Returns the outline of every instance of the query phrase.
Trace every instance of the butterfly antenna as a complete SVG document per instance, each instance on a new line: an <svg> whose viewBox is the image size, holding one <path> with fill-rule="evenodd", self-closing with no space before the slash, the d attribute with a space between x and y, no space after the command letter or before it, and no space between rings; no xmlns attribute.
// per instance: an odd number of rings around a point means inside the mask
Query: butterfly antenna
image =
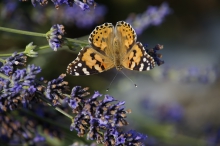
<svg viewBox="0 0 220 146"><path fill-rule="evenodd" d="M118 74L118 70L117 72L112 80L109 85L107 89L105 90L108 91L109 91L109 88L115 79Z"/></svg>
<svg viewBox="0 0 220 146"><path fill-rule="evenodd" d="M133 83L136 88L138 86L133 82L134 81L130 79L132 78L129 78L121 69L121 71L125 77L126 77Z"/></svg>

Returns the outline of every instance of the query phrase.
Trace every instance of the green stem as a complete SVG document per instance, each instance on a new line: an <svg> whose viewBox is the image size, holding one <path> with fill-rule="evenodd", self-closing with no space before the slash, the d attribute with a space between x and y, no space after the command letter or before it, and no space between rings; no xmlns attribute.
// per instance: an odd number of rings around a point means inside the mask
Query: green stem
<svg viewBox="0 0 220 146"><path fill-rule="evenodd" d="M39 47L35 50L33 51L37 51L47 49L51 47L48 45L43 46Z"/></svg>
<svg viewBox="0 0 220 146"><path fill-rule="evenodd" d="M0 62L4 63L6 61L4 59L0 58ZM0 55L1 55L1 54L0 53Z"/></svg>
<svg viewBox="0 0 220 146"><path fill-rule="evenodd" d="M9 77L4 74L0 73L0 77L4 79L9 80Z"/></svg>
<svg viewBox="0 0 220 146"><path fill-rule="evenodd" d="M90 44L86 41L83 41L75 39L67 38L67 40L71 42L78 43L86 45Z"/></svg>
<svg viewBox="0 0 220 146"><path fill-rule="evenodd" d="M72 97L68 94L64 94L62 95L69 97L67 98L71 98Z"/></svg>
<svg viewBox="0 0 220 146"><path fill-rule="evenodd" d="M27 31L14 29L2 27L0 27L0 31L2 31L14 33L27 35L41 37L46 37L46 34L42 33L31 32ZM87 41L83 41L75 39L67 38L68 41L82 44L88 45L88 42Z"/></svg>
<svg viewBox="0 0 220 146"><path fill-rule="evenodd" d="M58 107L53 107L51 103L46 99L40 96L41 99L47 103L47 105L51 106L52 107L56 110L64 115L69 118L73 121L73 117Z"/></svg>
<svg viewBox="0 0 220 146"><path fill-rule="evenodd" d="M56 110L66 116L72 120L73 120L73 117L58 107L55 107L55 111ZM50 106L53 106L49 103L46 103Z"/></svg>
<svg viewBox="0 0 220 146"><path fill-rule="evenodd" d="M26 31L14 29L2 27L0 27L0 31L2 31L14 33L27 35L41 37L46 37L46 34L33 32Z"/></svg>
<svg viewBox="0 0 220 146"><path fill-rule="evenodd" d="M51 47L49 45L45 45L45 46L38 47L38 48L33 51L37 51L47 49ZM9 53L5 54L0 54L0 57L8 57L12 55L12 53ZM17 52L17 54L18 54L22 53L27 54L26 52ZM0 62L4 62L4 60L0 58Z"/></svg>
<svg viewBox="0 0 220 146"><path fill-rule="evenodd" d="M8 57L12 55L14 53L9 53L5 54L0 54L0 57ZM24 53L22 52L17 52L17 54Z"/></svg>
<svg viewBox="0 0 220 146"><path fill-rule="evenodd" d="M34 50L34 51L38 51L42 50L47 49L49 48L50 50L50 46L49 45L45 45L45 46L38 47L35 49ZM0 57L8 57L12 55L14 53L9 53L5 54L0 54ZM17 52L17 54L23 53L27 55L27 52ZM3 62L3 64L5 60L0 58L0 62Z"/></svg>

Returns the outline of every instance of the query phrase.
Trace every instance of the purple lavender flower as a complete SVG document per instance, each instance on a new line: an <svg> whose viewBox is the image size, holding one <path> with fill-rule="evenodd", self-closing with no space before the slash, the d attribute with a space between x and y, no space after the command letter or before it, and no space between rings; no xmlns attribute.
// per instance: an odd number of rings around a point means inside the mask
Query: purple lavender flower
<svg viewBox="0 0 220 146"><path fill-rule="evenodd" d="M27 56L26 56L22 53L19 54L16 52L14 53L4 61L6 62L4 63L16 66L20 65L18 66L24 66L26 63Z"/></svg>
<svg viewBox="0 0 220 146"><path fill-rule="evenodd" d="M67 7L63 10L63 14L64 14L62 18L65 23L71 23L75 25L80 28L87 28L87 29L94 25L94 24L99 23L100 23L100 20L103 20L105 15L107 11L105 6L101 5L96 6L96 8L95 9L91 9L88 11L81 11L80 8L74 5L73 7Z"/></svg>
<svg viewBox="0 0 220 146"><path fill-rule="evenodd" d="M160 106L159 107L158 109L159 113L158 115L160 120L166 122L168 122L177 123L182 121L184 116L184 112L183 108L180 104L176 103L171 103L173 104L166 105L164 104Z"/></svg>
<svg viewBox="0 0 220 146"><path fill-rule="evenodd" d="M184 111L182 106L180 104L176 103L177 104L170 105L170 106L168 110L167 116L169 119L169 121L174 122L179 122L183 119L184 115Z"/></svg>
<svg viewBox="0 0 220 146"><path fill-rule="evenodd" d="M4 17L2 18L7 17L13 13L14 13L18 5L18 3L16 1L12 0L3 0L4 5L5 6L1 8L1 17Z"/></svg>
<svg viewBox="0 0 220 146"><path fill-rule="evenodd" d="M85 10L89 9L89 5L87 5L87 4L82 2L79 0L74 0L75 4L79 6L82 10Z"/></svg>
<svg viewBox="0 0 220 146"><path fill-rule="evenodd" d="M73 87L71 95L73 97L77 97L81 98L89 94L87 91L88 90L88 86L87 88L83 88L82 90L81 86L77 86Z"/></svg>
<svg viewBox="0 0 220 146"><path fill-rule="evenodd" d="M90 5L95 5L95 1L93 0L82 0L85 2Z"/></svg>
<svg viewBox="0 0 220 146"><path fill-rule="evenodd" d="M14 67L17 66L24 66L26 63L26 58L27 58L23 53L17 54L17 52L14 53L9 57L5 60L4 65L2 65L0 69L0 73L2 73L8 76L10 76L13 71L14 71Z"/></svg>
<svg viewBox="0 0 220 146"><path fill-rule="evenodd" d="M129 16L126 20L126 22L130 23L133 27L138 35L139 35L147 28L151 25L158 25L162 23L165 17L166 16L171 13L171 10L166 2L163 2L160 7L149 6L147 10L142 14L136 15L133 14Z"/></svg>
<svg viewBox="0 0 220 146"><path fill-rule="evenodd" d="M217 75L219 74L217 70L213 67L208 67L204 68L192 67L193 66L190 67L185 69L184 73L181 77L181 81L186 82L196 82L205 84L210 83L214 83L212 82L216 81Z"/></svg>
<svg viewBox="0 0 220 146"><path fill-rule="evenodd" d="M133 130L131 130L127 132L126 135L126 139L129 139L125 142L127 142L127 145L132 145L132 143L142 144L139 142L142 141L146 139L147 137L147 136L137 132Z"/></svg>
<svg viewBox="0 0 220 146"><path fill-rule="evenodd" d="M162 48L163 50L163 45L157 44L154 48L150 49L146 49L146 52L152 57L153 57L157 65L159 66L165 63L164 62L164 61L161 60L162 56L162 55L157 53L157 51L161 50Z"/></svg>
<svg viewBox="0 0 220 146"><path fill-rule="evenodd" d="M81 8L83 10L89 9L89 6L95 6L95 4L94 0L82 0L84 1L76 0L51 0L51 2L53 2L55 6L56 9L58 9L60 5L65 4L66 4L71 7L74 5L72 4L75 4ZM31 0L34 7L35 6L36 6L37 3L41 5L42 6L43 6L48 4L48 0Z"/></svg>
<svg viewBox="0 0 220 146"><path fill-rule="evenodd" d="M65 32L64 27L63 25L56 24L52 26L49 32L46 33L46 37L48 41L51 48L55 51L57 51L57 49L61 47L61 46L64 42L65 38L63 37Z"/></svg>
<svg viewBox="0 0 220 146"><path fill-rule="evenodd" d="M34 66L36 65L28 65L26 69L17 69L13 74L11 78L12 78L12 82L14 83L18 82L22 84L21 85L25 86L29 86L34 85L35 81L36 75L41 72L41 68L39 67Z"/></svg>
<svg viewBox="0 0 220 146"><path fill-rule="evenodd" d="M13 53L11 57L9 57L5 60L3 65L0 68L0 110L3 111L12 110L16 108L21 104L25 107L29 106L30 101L35 100L37 100L38 96L42 96L46 95L47 98L53 102L53 106L59 104L58 100L61 99L65 98L64 93L69 90L68 89L68 82L64 81L65 74L60 75L58 78L48 82L48 84L46 88L44 84L45 83L43 79L41 77L39 80L35 77L41 72L41 68L34 65L28 65L27 68L19 69L16 67L19 65L24 66L26 62L26 58L27 57L22 54Z"/></svg>
<svg viewBox="0 0 220 146"><path fill-rule="evenodd" d="M42 6L46 5L48 3L48 0L31 0L32 3L33 5L33 6L36 6L37 3L39 3ZM23 0L22 0L23 1ZM24 1L25 1L25 0Z"/></svg>
<svg viewBox="0 0 220 146"><path fill-rule="evenodd" d="M22 105L26 107L28 102L32 99L34 95L36 90L36 86L35 79L37 74L40 73L41 69L38 67L33 66L35 65L28 65L28 67L24 69L18 69L11 73L11 79L2 79L1 86L2 84L2 90L0 96L0 109L4 111L8 110L8 109L12 110L18 107L19 104L24 104ZM0 68L4 68L4 66Z"/></svg>
<svg viewBox="0 0 220 146"><path fill-rule="evenodd" d="M81 107L79 104L85 101L81 99L89 94L89 92L87 92L88 88L81 88L81 86L76 86L74 87L73 88L71 93L71 97L76 97L74 98L66 98L66 101L70 107L71 108L73 109L73 113L77 113L79 107L80 109Z"/></svg>
<svg viewBox="0 0 220 146"><path fill-rule="evenodd" d="M118 146L122 145L131 146L137 145L138 146L144 146L143 142L147 137L147 136L137 132L133 130L131 130L125 133L124 132L120 132L115 128L111 128L107 129L107 130L104 135L105 140L105 144L108 145L114 145Z"/></svg>
<svg viewBox="0 0 220 146"><path fill-rule="evenodd" d="M75 142L72 144L68 146L99 146L95 143L93 143L89 145L88 144L86 145L83 143Z"/></svg>
<svg viewBox="0 0 220 146"><path fill-rule="evenodd" d="M35 145L45 141L45 138L39 134L35 128L36 125L29 119L26 123L22 123L14 119L14 117L9 115L1 114L0 117L0 125L2 125L0 128L0 138L1 144L6 145L31 145L29 144Z"/></svg>
<svg viewBox="0 0 220 146"><path fill-rule="evenodd" d="M0 72L8 76L13 72L13 67L9 65L5 65L0 68Z"/></svg>
<svg viewBox="0 0 220 146"><path fill-rule="evenodd" d="M139 146L143 145L142 140L147 137L141 134L130 131L126 133L119 132L121 127L129 124L125 119L126 118L126 114L131 112L129 110L125 110L124 107L125 102L124 101L116 103L117 104L111 103L116 101L112 96L106 95L103 100L97 100L98 97L102 96L97 90L94 95L86 99L82 97L87 94L87 90L84 89L79 86L75 86L72 91L71 98L67 98L66 100L71 108L73 109L73 112L77 114L74 119L74 121L70 127L71 132L74 128L80 137L85 135L87 132L87 139L92 140L96 140L97 143L102 143L108 145L117 145L115 146L124 145L139 145Z"/></svg>
<svg viewBox="0 0 220 146"><path fill-rule="evenodd" d="M160 68L160 73L158 77L156 78L159 78L163 80L171 80L175 82L184 83L190 83L207 84L212 84L216 82L219 75L219 72L217 67L216 66L202 67L197 67L193 66L187 67L182 66L177 68L173 68L169 66L165 66L165 67ZM171 74L177 76L174 78L172 78ZM179 80L174 80L174 79L178 79Z"/></svg>
<svg viewBox="0 0 220 146"><path fill-rule="evenodd" d="M61 75L56 79L51 80L53 81L49 81L46 89L46 96L51 102L52 100L52 102L54 106L60 103L57 101L60 99L63 99L67 96L63 95L68 91L69 87L67 86L68 84L68 82L64 81L64 77L67 75L63 74Z"/></svg>

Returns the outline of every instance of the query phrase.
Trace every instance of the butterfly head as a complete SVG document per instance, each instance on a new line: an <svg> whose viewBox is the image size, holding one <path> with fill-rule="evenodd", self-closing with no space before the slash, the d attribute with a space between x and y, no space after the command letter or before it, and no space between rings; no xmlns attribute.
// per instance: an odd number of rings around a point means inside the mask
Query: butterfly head
<svg viewBox="0 0 220 146"><path fill-rule="evenodd" d="M123 69L123 66L119 65L118 66L117 64L116 69L120 71L121 70Z"/></svg>

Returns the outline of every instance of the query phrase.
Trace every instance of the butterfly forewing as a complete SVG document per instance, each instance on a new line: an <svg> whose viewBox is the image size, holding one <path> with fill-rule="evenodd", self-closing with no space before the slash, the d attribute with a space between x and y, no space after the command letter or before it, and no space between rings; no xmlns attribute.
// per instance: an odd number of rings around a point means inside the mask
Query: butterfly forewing
<svg viewBox="0 0 220 146"><path fill-rule="evenodd" d="M136 35L135 31L130 24L123 21L118 21L120 22L117 22L115 29L115 34L116 32L115 36L119 41L121 45L120 52L126 54L132 47L136 41Z"/></svg>
<svg viewBox="0 0 220 146"><path fill-rule="evenodd" d="M93 49L94 49L102 54L107 56L111 56L113 54L111 46L114 38L114 26L110 23L103 23L105 24L96 27L90 35L88 40Z"/></svg>

